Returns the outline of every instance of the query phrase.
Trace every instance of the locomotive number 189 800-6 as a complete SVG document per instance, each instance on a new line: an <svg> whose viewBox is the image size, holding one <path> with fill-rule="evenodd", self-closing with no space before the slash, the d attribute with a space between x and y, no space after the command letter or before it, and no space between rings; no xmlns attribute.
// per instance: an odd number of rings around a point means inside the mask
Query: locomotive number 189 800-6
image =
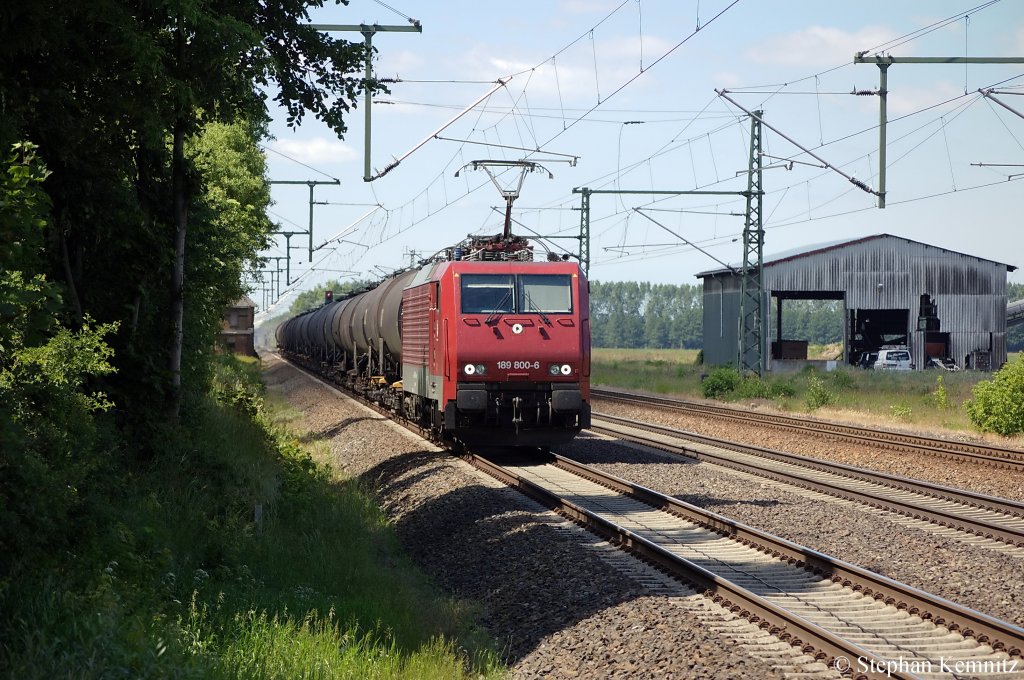
<svg viewBox="0 0 1024 680"><path fill-rule="evenodd" d="M522 361L518 360L514 361L503 360L497 362L497 367L499 370L540 369L541 365L540 361Z"/></svg>

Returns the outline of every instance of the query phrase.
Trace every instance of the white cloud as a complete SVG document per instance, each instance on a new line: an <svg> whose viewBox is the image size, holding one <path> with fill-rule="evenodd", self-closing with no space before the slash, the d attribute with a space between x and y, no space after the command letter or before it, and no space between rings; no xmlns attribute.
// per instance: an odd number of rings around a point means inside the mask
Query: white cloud
<svg viewBox="0 0 1024 680"><path fill-rule="evenodd" d="M599 40L593 48L589 43L538 66L534 56L490 54L479 46L457 59L466 78L488 80L511 74L519 74L509 82L509 91L517 93L529 82L528 96L535 104L544 99L569 105L578 98L593 103L599 85L603 97L614 90L638 73L641 65L641 44L636 37ZM655 36L646 36L642 45L643 66L647 68L673 46L670 42ZM635 84L634 89L654 87L656 72L646 75ZM597 74L595 78L594 56L595 52L597 59Z"/></svg>
<svg viewBox="0 0 1024 680"><path fill-rule="evenodd" d="M585 13L610 12L617 4L606 0L563 0L560 4L560 9L566 12L580 14Z"/></svg>
<svg viewBox="0 0 1024 680"><path fill-rule="evenodd" d="M925 87L902 86L898 81L894 83L890 76L889 85L889 93L887 99L887 111L890 118L900 116L919 111L943 101L952 99L964 94L962 85L958 87L949 81L939 81ZM877 97L872 99L877 101ZM877 109L877 103L874 108Z"/></svg>
<svg viewBox="0 0 1024 680"><path fill-rule="evenodd" d="M310 139L296 140L278 140L271 144L271 148L293 159L309 164L342 163L353 161L357 158L358 154L352 147L336 139L331 139L323 137L315 137Z"/></svg>
<svg viewBox="0 0 1024 680"><path fill-rule="evenodd" d="M389 77L400 76L404 73L413 72L425 64L422 53L416 50L403 49L405 50L389 50L381 52L377 61L374 66L374 72L379 77Z"/></svg>
<svg viewBox="0 0 1024 680"><path fill-rule="evenodd" d="M852 62L855 53L892 40L897 36L887 28L874 26L864 27L854 32L822 26L812 26L784 35L774 36L748 48L745 53L747 57L762 64L797 66L812 68L823 67Z"/></svg>

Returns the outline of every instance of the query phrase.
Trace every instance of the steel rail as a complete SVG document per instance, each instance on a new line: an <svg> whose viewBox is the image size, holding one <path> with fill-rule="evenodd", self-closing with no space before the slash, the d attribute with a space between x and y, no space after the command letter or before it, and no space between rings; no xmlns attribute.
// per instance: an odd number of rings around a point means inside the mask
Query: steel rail
<svg viewBox="0 0 1024 680"><path fill-rule="evenodd" d="M1024 649L1024 629L808 548L559 455L549 454L549 461L557 467L659 510L666 512L827 580L962 635L1018 659ZM466 457L471 463L543 504L580 523L682 579L695 583L710 597L747 619L798 645L810 645L817 658L864 657L865 650L725 579L665 549L492 461L471 454Z"/></svg>
<svg viewBox="0 0 1024 680"><path fill-rule="evenodd" d="M780 429L812 432L816 435L830 435L842 440L869 444L874 447L938 455L949 458L1024 471L1024 450L964 442L897 432L892 430L869 428L821 420L815 420L780 414L758 413L732 407L652 395L633 393L605 388L591 388L591 394L594 398L666 408L697 413L714 417L747 421Z"/></svg>
<svg viewBox="0 0 1024 680"><path fill-rule="evenodd" d="M595 414L591 430L607 434L671 453L737 470L830 495L979 536L1024 548L1024 528L1012 526L1015 519L1019 525L1024 512L1024 504L1009 500L950 488L906 478L808 458L802 456L745 445L695 434L657 425L639 423L624 418ZM844 484L844 479L866 482L962 505L965 510L982 509L1007 515L1008 525L971 517L939 507L924 507L913 502ZM834 480L817 478L770 467L771 461L796 466L838 477ZM601 418L632 430L646 431L669 439L668 441L601 425ZM747 462L731 456L730 451L763 459L767 463Z"/></svg>
<svg viewBox="0 0 1024 680"><path fill-rule="evenodd" d="M1024 630L981 613L926 593L719 515L554 454L548 454L557 466L620 493L626 493L649 506L657 508L826 579L927 620L1018 658L1024 648ZM839 656L873 662L867 672L847 673L858 679L916 677L897 669L892 671L882 658L810 621L771 602L644 538L542 488L469 451L462 456L470 463L549 507L605 536L625 549L702 588L709 598L817 659L833 661ZM434 440L430 433L376 406L359 396L345 393L428 440ZM278 356L326 386L336 388L310 369L289 358Z"/></svg>
<svg viewBox="0 0 1024 680"><path fill-rule="evenodd" d="M861 659L874 662L871 667L886 668L886 661L851 642L845 640L812 622L798 616L738 585L733 583L645 538L476 454L468 454L465 459L477 468L620 547L674 576L699 588L714 602L798 648L804 653L833 667L836 658ZM911 679L916 676L895 673L859 673L856 678L900 678Z"/></svg>

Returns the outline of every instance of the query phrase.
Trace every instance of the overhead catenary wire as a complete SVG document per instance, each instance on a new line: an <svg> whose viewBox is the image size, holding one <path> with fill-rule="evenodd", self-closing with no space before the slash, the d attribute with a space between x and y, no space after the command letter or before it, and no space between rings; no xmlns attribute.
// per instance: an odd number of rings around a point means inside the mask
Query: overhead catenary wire
<svg viewBox="0 0 1024 680"><path fill-rule="evenodd" d="M396 221L397 213L393 212L395 208L383 211L381 217L388 216L392 219L392 223L386 232L382 231L382 237L394 238L391 235L395 227L399 227L403 231L422 223L431 217L436 215L441 212L449 205L451 205L453 200L460 200L455 193L449 193L448 181L442 180L435 184L428 185L428 188L418 194L410 203L410 209L405 212L402 219ZM519 123L526 119L535 120L540 120L544 108L530 107L527 98L516 99L519 103L508 108L506 115L510 115L509 122ZM623 172L633 172L642 165L646 164L650 172L652 167L651 161L651 157L639 160L634 163L624 163L624 159L620 159L616 164L622 167L617 167L613 177L621 178ZM597 116L576 116L576 112L565 109L565 113L561 118L562 122L562 126L566 126L570 121L565 116L577 117L577 123L582 124L596 122ZM492 133L489 138L492 142L497 137L514 144L515 140L514 135L508 135L510 127L505 127L503 131ZM553 210L566 211L571 210L567 201L562 202L554 201L554 205L544 206L538 208L538 210ZM819 113L819 146L809 148L820 148L828 144L836 143L839 140L829 140L824 137ZM564 101L559 100L559 107L554 108L555 114L552 118L559 119L559 114L563 114ZM788 185L775 192L778 196L785 197L792 185ZM528 128L523 127L521 133L528 138L532 135L535 139L537 136L535 132L527 132ZM876 128L876 126L870 126L861 131L845 137L848 138ZM731 125L736 118L735 116L730 117L728 114L719 114L715 113L729 120ZM797 94L786 88L779 94L784 95ZM920 114L922 111L916 111L906 115L907 117ZM621 125L621 121L608 121L608 124L612 124ZM600 111L603 113L609 111L608 107L602 106ZM845 161L841 163L836 164L841 167L853 161ZM439 202L437 199L443 191L444 193L443 199ZM522 146L524 150L533 145L529 143ZM375 219L374 224L380 226L381 222ZM946 134L946 128L940 127L944 135ZM459 182L454 182L453 187L459 187ZM426 215L424 215L423 208L427 204ZM460 140L457 143L467 142L472 140ZM815 206L820 204L815 196ZM553 66L556 62L553 57L551 63ZM701 132L699 137L704 137L705 133ZM826 92L820 92L819 95L826 95ZM942 106L942 102L933 106ZM510 97L514 95L510 90L509 92ZM737 125L736 130L742 130ZM830 129L830 134L836 133ZM473 189L467 185L467 190ZM721 160L720 154L716 159ZM951 136L950 139L955 139L955 136ZM701 180L706 180L706 177L702 177ZM779 208L780 203L774 207ZM515 149L507 149L512 152ZM820 186L816 191L816 193L820 190ZM821 105L819 100L819 110ZM532 96L528 99L534 99ZM607 100L608 96L603 99ZM531 147L530 151L534 151ZM531 89L531 96L533 92ZM432 197L430 193L434 194Z"/></svg>

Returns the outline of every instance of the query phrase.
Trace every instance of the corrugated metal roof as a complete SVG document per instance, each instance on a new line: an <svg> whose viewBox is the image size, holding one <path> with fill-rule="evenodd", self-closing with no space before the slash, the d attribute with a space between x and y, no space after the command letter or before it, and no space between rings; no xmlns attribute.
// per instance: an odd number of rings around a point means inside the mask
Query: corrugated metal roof
<svg viewBox="0 0 1024 680"><path fill-rule="evenodd" d="M841 248L851 245L886 238L898 239L904 242L921 245L932 248L1006 266L1008 271L1015 271L1018 267L1011 265L1005 264L963 253L897 236L883 233L855 239L848 239L803 246L765 257L763 265L768 266ZM724 274L733 273L728 267L696 273L696 278L702 278ZM737 271L742 270L742 263L733 264L733 269Z"/></svg>

